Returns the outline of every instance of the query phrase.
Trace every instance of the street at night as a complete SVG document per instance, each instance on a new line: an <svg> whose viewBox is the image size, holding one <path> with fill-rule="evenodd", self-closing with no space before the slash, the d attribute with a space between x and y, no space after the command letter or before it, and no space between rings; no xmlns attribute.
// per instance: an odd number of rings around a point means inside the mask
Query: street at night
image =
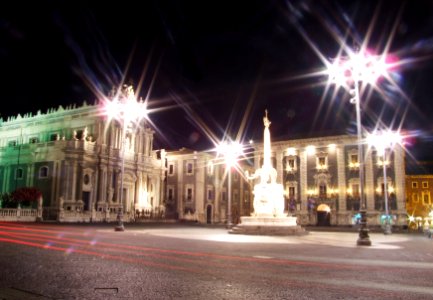
<svg viewBox="0 0 433 300"><path fill-rule="evenodd" d="M391 235L380 233L370 233L372 247L356 247L357 231L341 232L311 231L305 236L256 236L229 234L225 228L171 224L126 224L124 232L114 232L112 224L85 224L73 225L41 223L37 224L11 223L1 223L0 262L1 268L0 299L432 299L433 292L430 279L433 274L433 255L431 251L433 241L423 234L411 233L395 233Z"/></svg>

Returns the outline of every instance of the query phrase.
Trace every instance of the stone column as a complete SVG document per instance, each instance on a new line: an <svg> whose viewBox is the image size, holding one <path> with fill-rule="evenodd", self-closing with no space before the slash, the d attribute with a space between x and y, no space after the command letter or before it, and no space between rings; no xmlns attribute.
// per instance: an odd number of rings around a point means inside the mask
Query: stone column
<svg viewBox="0 0 433 300"><path fill-rule="evenodd" d="M364 191L366 195L366 201L367 211L372 212L370 211L374 211L375 207L374 205L375 193L374 170L374 165L371 151L365 151L367 149L364 149L365 156L365 187Z"/></svg>
<svg viewBox="0 0 433 300"><path fill-rule="evenodd" d="M300 171L300 189L299 193L301 202L301 212L303 213L307 213L307 200L308 202L307 195L308 184L307 181L307 154L306 150L301 151L300 149L299 153L300 159L299 173Z"/></svg>
<svg viewBox="0 0 433 300"><path fill-rule="evenodd" d="M394 149L394 158L393 165L395 172L395 183L394 185L397 204L397 220L396 225L407 225L407 218L405 192L405 176L406 178L405 170L405 166L404 159L405 152L402 146L398 145Z"/></svg>
<svg viewBox="0 0 433 300"><path fill-rule="evenodd" d="M283 183L283 153L281 150L277 150L279 151L276 151L276 161L277 179L277 183Z"/></svg>

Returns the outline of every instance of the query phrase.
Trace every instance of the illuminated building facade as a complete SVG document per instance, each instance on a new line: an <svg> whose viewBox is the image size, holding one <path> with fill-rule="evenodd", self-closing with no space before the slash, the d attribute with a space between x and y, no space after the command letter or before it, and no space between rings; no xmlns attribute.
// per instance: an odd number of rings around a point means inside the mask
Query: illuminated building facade
<svg viewBox="0 0 433 300"><path fill-rule="evenodd" d="M432 198L433 192L433 175L406 175L406 200L407 212L411 219L409 226L413 228L418 228L426 226L426 221L430 220L431 216L430 214L433 208Z"/></svg>
<svg viewBox="0 0 433 300"><path fill-rule="evenodd" d="M22 186L37 187L43 193L43 219L66 222L115 221L120 205L119 199L122 156L121 125L114 120L110 121L99 113L99 105L88 105L84 103L81 107L72 107L53 109L44 114L17 116L0 122L0 193L9 193ZM215 153L182 149L175 151L153 150L154 132L146 126L142 126L127 134L125 144L123 197L124 222L155 214L167 218L196 221L202 223L226 223L228 212L228 179L224 164L216 164ZM332 225L345 226L354 224L360 207L359 198L359 165L356 136L336 136L272 142L272 164L277 171L277 182L283 184L285 192L285 211L297 216L299 225ZM415 199L405 193L405 166L403 149L397 145L390 153L386 165L388 201L394 225L402 226L407 225L406 199ZM365 177L365 192L369 225L380 225L385 208L383 191L384 185L382 157L366 146ZM240 170L232 170L231 183L231 209L232 221L235 225L240 217L252 214L252 182L248 182L243 175L247 169L251 174L262 165L263 150L259 144L254 146L254 167L240 161ZM418 201L424 204L427 195L420 190ZM433 183L428 181L429 188L433 187ZM408 202L408 209L414 206ZM423 186L422 179L419 188Z"/></svg>
<svg viewBox="0 0 433 300"><path fill-rule="evenodd" d="M343 135L325 137L272 142L272 162L277 171L277 182L283 183L285 190L285 209L298 217L298 223L302 225L352 225L356 223L360 207L359 186L359 167L357 138L353 136ZM383 165L382 157L373 149L365 147L365 191L368 221L368 225L380 225L385 211ZM407 224L407 217L405 204L405 172L404 151L401 146L396 146L385 163L387 168L387 180L388 202L394 225L403 226ZM258 145L255 150L255 168L260 167L263 156L262 146Z"/></svg>
<svg viewBox="0 0 433 300"><path fill-rule="evenodd" d="M171 218L193 221L210 224L227 222L228 188L228 177L225 171L225 164L216 164L215 153L199 152L183 148L177 151L168 151L166 155L167 163L166 188L166 217ZM239 223L239 216L250 215L252 211L252 204L251 185L238 170L233 168L231 177L232 183L231 187L232 201L231 209L232 223ZM249 169L251 172L251 166L238 162L243 165L239 168L243 171Z"/></svg>
<svg viewBox="0 0 433 300"><path fill-rule="evenodd" d="M120 206L119 196L122 148L120 123L113 121L109 121L100 113L98 105L89 105L85 103L80 107L71 106L66 108L51 109L45 114L39 112L35 115L28 114L23 116L11 117L6 121L0 119L0 193L11 192L20 187L29 186L37 187L43 193L43 218L69 222L109 221L115 219ZM157 157L157 152L153 150L153 131L145 126L126 135L125 148L123 198L122 203L125 221L133 219L136 210L161 208L162 204L163 184L165 171L164 160Z"/></svg>

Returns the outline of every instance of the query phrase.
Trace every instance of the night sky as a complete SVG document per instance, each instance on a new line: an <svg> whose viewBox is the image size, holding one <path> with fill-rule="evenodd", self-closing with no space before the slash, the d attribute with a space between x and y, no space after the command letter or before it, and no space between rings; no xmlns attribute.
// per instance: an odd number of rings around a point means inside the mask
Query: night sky
<svg viewBox="0 0 433 300"><path fill-rule="evenodd" d="M350 95L344 91L334 93L335 87L327 85L327 75L317 74L326 67L322 59L336 58L343 40L349 45L362 44L368 36L368 49L377 53L387 52L399 64L389 71L392 84L386 78L379 81L376 90L363 96L363 125L369 130L379 123L387 127L403 129L410 136L408 149L421 160L433 158L432 136L433 88L433 1L270 1L142 1L139 8L135 2L125 0L112 4L81 1L40 1L44 4L20 1L12 5L0 4L0 68L2 84L0 117L46 110L60 105L94 103L98 97L96 90L108 93L112 87L124 83L133 84L142 97L149 95L149 107L157 110L149 116L157 130L155 147L174 149L181 147L203 150L212 148L212 139L222 139L225 133L244 142L262 139L264 110L268 109L273 140L310 137L333 134L356 133L354 105L350 104Z"/></svg>

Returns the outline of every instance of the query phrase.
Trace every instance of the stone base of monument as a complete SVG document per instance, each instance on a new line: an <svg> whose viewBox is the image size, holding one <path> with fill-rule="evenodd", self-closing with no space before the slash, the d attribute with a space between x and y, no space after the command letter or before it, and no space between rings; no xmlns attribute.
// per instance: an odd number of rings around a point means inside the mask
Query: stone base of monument
<svg viewBox="0 0 433 300"><path fill-rule="evenodd" d="M304 235L308 233L304 228L297 224L297 217L287 216L276 217L272 216L246 216L241 218L241 222L232 228L228 233L235 234L258 235L273 235L277 236L294 235Z"/></svg>

